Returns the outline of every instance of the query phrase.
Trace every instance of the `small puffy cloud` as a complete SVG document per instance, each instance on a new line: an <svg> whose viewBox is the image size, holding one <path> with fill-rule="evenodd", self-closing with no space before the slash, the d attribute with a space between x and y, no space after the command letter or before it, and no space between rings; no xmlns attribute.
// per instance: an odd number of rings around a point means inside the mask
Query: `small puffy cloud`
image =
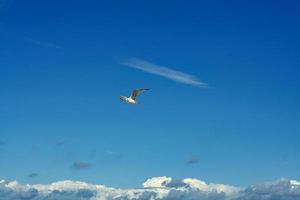
<svg viewBox="0 0 300 200"><path fill-rule="evenodd" d="M138 189L119 189L108 187L101 185L96 185L75 181L63 181L57 182L47 185L38 184L36 185L20 184L15 181L0 181L0 199L11 200L18 200L22 199L31 200L116 200L300 200L300 182L293 180L281 179L277 181L268 183L264 183L244 188L240 188L232 186L221 184L206 183L200 180L190 178L178 180L174 180L169 177L155 177L147 180L143 185L145 187Z"/></svg>
<svg viewBox="0 0 300 200"><path fill-rule="evenodd" d="M168 184L171 183L172 179L172 178L164 176L162 177L154 177L147 180L143 183L143 187L146 188L155 188L164 187Z"/></svg>
<svg viewBox="0 0 300 200"><path fill-rule="evenodd" d="M90 168L91 166L91 164L86 162L79 161L75 161L72 165L72 168L77 170Z"/></svg>

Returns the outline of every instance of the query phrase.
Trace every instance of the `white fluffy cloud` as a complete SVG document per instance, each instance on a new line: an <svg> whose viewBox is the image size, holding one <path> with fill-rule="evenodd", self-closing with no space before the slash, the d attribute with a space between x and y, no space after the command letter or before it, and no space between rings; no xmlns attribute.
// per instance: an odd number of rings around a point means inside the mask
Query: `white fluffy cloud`
<svg viewBox="0 0 300 200"><path fill-rule="evenodd" d="M188 179L176 180L169 177L156 177L147 180L141 189L120 189L112 188L101 185L94 185L82 182L72 181L63 181L54 183L47 185L43 185L39 184L35 185L21 184L15 181L0 181L0 200L300 200L300 181L282 179L274 182L260 184L249 187L245 189L221 184L208 184L200 180L187 178Z"/></svg>

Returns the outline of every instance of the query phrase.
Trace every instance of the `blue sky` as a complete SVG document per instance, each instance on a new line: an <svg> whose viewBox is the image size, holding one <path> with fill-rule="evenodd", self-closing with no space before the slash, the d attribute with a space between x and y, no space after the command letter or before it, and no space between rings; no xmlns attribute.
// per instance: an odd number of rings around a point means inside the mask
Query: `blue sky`
<svg viewBox="0 0 300 200"><path fill-rule="evenodd" d="M46 183L64 179L80 180L120 187L134 187L150 177L167 175L178 179L193 177L212 182L219 182L242 186L283 177L299 179L300 158L300 95L299 91L300 83L300 18L298 1L136 1L75 1L1 0L0 6L0 179L17 180L27 183ZM124 60L135 58L160 66L188 74L207 84L207 88L182 83L124 65ZM147 87L151 89L140 96L140 105L130 106L119 101L119 95L129 95L132 88ZM33 179L27 176L33 173L37 175Z"/></svg>

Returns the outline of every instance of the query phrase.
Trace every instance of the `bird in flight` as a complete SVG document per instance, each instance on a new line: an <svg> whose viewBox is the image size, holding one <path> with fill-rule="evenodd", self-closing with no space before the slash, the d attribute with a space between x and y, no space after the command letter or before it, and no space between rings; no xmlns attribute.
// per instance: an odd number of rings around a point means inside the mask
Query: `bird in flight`
<svg viewBox="0 0 300 200"><path fill-rule="evenodd" d="M122 96L120 96L120 100L121 100L129 104L134 104L132 105L138 104L138 103L137 99L136 99L139 94L145 91L149 90L150 89L143 88L141 89L134 89L132 92L130 97Z"/></svg>

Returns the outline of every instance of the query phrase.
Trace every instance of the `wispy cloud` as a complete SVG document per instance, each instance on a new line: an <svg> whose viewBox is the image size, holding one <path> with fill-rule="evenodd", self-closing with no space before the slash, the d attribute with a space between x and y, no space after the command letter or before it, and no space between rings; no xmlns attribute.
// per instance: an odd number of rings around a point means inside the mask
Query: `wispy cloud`
<svg viewBox="0 0 300 200"><path fill-rule="evenodd" d="M58 45L47 41L40 40L35 38L27 37L21 37L25 40L23 41L29 42L36 45L47 48L60 49L61 49L61 46Z"/></svg>
<svg viewBox="0 0 300 200"><path fill-rule="evenodd" d="M0 149L1 151L4 146L5 146L5 142L1 140L0 141Z"/></svg>
<svg viewBox="0 0 300 200"><path fill-rule="evenodd" d="M86 169L91 167L91 164L86 162L79 161L75 161L72 165L72 168L77 170Z"/></svg>
<svg viewBox="0 0 300 200"><path fill-rule="evenodd" d="M201 159L197 156L192 156L194 157L189 158L186 163L191 165L196 164L198 164L200 160Z"/></svg>
<svg viewBox="0 0 300 200"><path fill-rule="evenodd" d="M207 84L203 82L195 76L179 71L163 66L157 65L141 59L135 58L133 58L120 63L122 64L132 68L138 69L146 72L164 77L181 83L205 88L206 86L207 88Z"/></svg>
<svg viewBox="0 0 300 200"><path fill-rule="evenodd" d="M0 0L0 9L3 8L5 8L9 6L13 3L13 0Z"/></svg>
<svg viewBox="0 0 300 200"><path fill-rule="evenodd" d="M32 173L28 174L29 179L30 178L34 178L38 177L38 174L36 173Z"/></svg>
<svg viewBox="0 0 300 200"><path fill-rule="evenodd" d="M105 152L106 156L111 159L115 159L118 160L122 158L124 156L120 153L116 152L108 150L108 151Z"/></svg>
<svg viewBox="0 0 300 200"><path fill-rule="evenodd" d="M65 145L66 141L62 139L58 139L54 142L55 144L55 146L60 147L64 145Z"/></svg>

